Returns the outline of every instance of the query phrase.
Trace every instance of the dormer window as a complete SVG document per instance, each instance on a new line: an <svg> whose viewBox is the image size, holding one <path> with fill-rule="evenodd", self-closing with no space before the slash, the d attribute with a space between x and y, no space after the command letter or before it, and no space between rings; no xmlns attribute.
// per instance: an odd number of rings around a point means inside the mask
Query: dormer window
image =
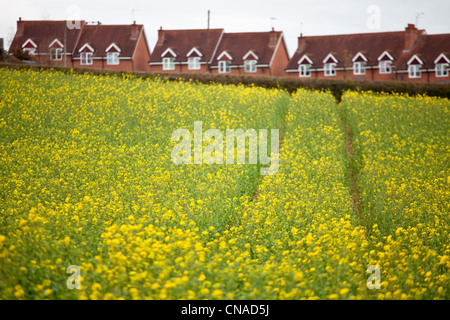
<svg viewBox="0 0 450 320"><path fill-rule="evenodd" d="M392 72L392 64L394 60L394 58L386 51L385 51L378 57L379 65L379 73L382 74L391 74Z"/></svg>
<svg viewBox="0 0 450 320"><path fill-rule="evenodd" d="M111 45L105 50L106 54L107 61L107 65L119 65L119 57L121 50L117 44L113 43L111 43Z"/></svg>
<svg viewBox="0 0 450 320"><path fill-rule="evenodd" d="M92 56L92 52L84 52L80 54L80 64L83 65L92 65L93 61Z"/></svg>
<svg viewBox="0 0 450 320"><path fill-rule="evenodd" d="M230 71L230 61L219 61L219 73L229 73Z"/></svg>
<svg viewBox="0 0 450 320"><path fill-rule="evenodd" d="M328 63L324 65L324 70L325 76L335 76L336 74L336 63Z"/></svg>
<svg viewBox="0 0 450 320"><path fill-rule="evenodd" d="M354 75L364 75L366 73L365 68L365 62L355 62L353 65L353 69Z"/></svg>
<svg viewBox="0 0 450 320"><path fill-rule="evenodd" d="M311 74L310 70L313 63L311 59L307 58L309 57L305 55L299 60L298 65L299 63L299 76L302 77L310 77L311 75Z"/></svg>
<svg viewBox="0 0 450 320"><path fill-rule="evenodd" d="M324 66L324 75L327 76L335 76L336 74L336 66L338 62L338 60L331 54L330 54L323 60Z"/></svg>
<svg viewBox="0 0 450 320"><path fill-rule="evenodd" d="M169 48L165 50L161 56L162 58L163 66L163 70L175 70L175 57L177 57L177 54L170 48Z"/></svg>
<svg viewBox="0 0 450 320"><path fill-rule="evenodd" d="M311 72L310 71L311 65L307 64L308 65L303 64L305 65L300 65L299 69L299 73L300 77L309 77L311 76Z"/></svg>
<svg viewBox="0 0 450 320"><path fill-rule="evenodd" d="M107 64L110 65L119 65L119 53L117 52L108 52L107 55Z"/></svg>
<svg viewBox="0 0 450 320"><path fill-rule="evenodd" d="M449 64L445 63L439 63L441 64L436 64L436 77L448 77L449 73L448 74Z"/></svg>
<svg viewBox="0 0 450 320"><path fill-rule="evenodd" d="M410 78L421 78L421 76L420 65L410 65L408 68L409 79Z"/></svg>
<svg viewBox="0 0 450 320"><path fill-rule="evenodd" d="M188 69L191 70L199 70L200 68L200 57L189 57L188 60Z"/></svg>
<svg viewBox="0 0 450 320"><path fill-rule="evenodd" d="M30 55L35 55L36 53L36 49L34 48L24 48L23 51L24 53L28 53Z"/></svg>
<svg viewBox="0 0 450 320"><path fill-rule="evenodd" d="M354 75L365 75L366 73L365 66L368 60L367 59L360 51L352 60L353 64L353 71Z"/></svg>
<svg viewBox="0 0 450 320"><path fill-rule="evenodd" d="M391 74L392 72L392 61L380 61L379 64L379 70L380 74Z"/></svg>
<svg viewBox="0 0 450 320"><path fill-rule="evenodd" d="M233 58L227 51L223 51L218 57L217 59L218 61L219 73L230 73L231 65L231 60L233 60Z"/></svg>
<svg viewBox="0 0 450 320"><path fill-rule="evenodd" d="M188 53L186 56L188 57L188 69L191 70L200 70L201 66L200 65L200 61L203 56L202 52L197 47L193 47Z"/></svg>
<svg viewBox="0 0 450 320"><path fill-rule="evenodd" d="M55 49L51 49L51 53L50 54L51 60L55 61L59 61L62 60L63 53L63 49L61 48L57 48Z"/></svg>
<svg viewBox="0 0 450 320"><path fill-rule="evenodd" d="M433 62L435 63L435 67L436 77L447 77L449 76L449 72L450 60L443 54L442 54Z"/></svg>
<svg viewBox="0 0 450 320"><path fill-rule="evenodd" d="M243 57L244 63L244 71L247 73L255 73L257 69L256 66L258 59L259 61L259 57L253 50L249 50Z"/></svg>
<svg viewBox="0 0 450 320"><path fill-rule="evenodd" d="M49 45L50 51L50 59L54 61L58 61L62 60L63 56L63 50L64 46L58 39L54 39L52 43Z"/></svg>
<svg viewBox="0 0 450 320"><path fill-rule="evenodd" d="M256 60L245 60L244 63L244 68L245 72L250 73L255 73L256 71Z"/></svg>
<svg viewBox="0 0 450 320"><path fill-rule="evenodd" d="M417 56L415 54L408 62L408 74L409 78L421 78L421 67L423 64L422 60Z"/></svg>
<svg viewBox="0 0 450 320"><path fill-rule="evenodd" d="M27 52L28 54L32 55L36 54L37 45L30 39L28 39L22 46L22 48L23 52Z"/></svg>
<svg viewBox="0 0 450 320"><path fill-rule="evenodd" d="M172 57L168 57L170 58L163 58L163 70L175 70L175 64L174 60L176 60Z"/></svg>
<svg viewBox="0 0 450 320"><path fill-rule="evenodd" d="M86 43L79 49L80 55L80 64L83 65L92 65L93 63L93 58L92 58L94 50L88 43Z"/></svg>

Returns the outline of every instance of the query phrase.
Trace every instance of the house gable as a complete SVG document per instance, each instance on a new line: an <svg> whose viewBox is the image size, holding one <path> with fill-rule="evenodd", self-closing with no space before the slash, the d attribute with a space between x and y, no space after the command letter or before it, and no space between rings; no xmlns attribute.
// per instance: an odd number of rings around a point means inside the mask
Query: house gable
<svg viewBox="0 0 450 320"><path fill-rule="evenodd" d="M444 54L442 53L435 59L434 64L450 64L450 59Z"/></svg>
<svg viewBox="0 0 450 320"><path fill-rule="evenodd" d="M203 55L198 48L194 47L187 53L187 55L185 56L190 57L202 57Z"/></svg>
<svg viewBox="0 0 450 320"><path fill-rule="evenodd" d="M120 53L121 51L121 50L118 45L114 44L116 43L111 43L111 45L104 51L108 53L109 52L115 52Z"/></svg>
<svg viewBox="0 0 450 320"><path fill-rule="evenodd" d="M377 60L380 61L394 61L394 57L387 51L384 51L378 58Z"/></svg>
<svg viewBox="0 0 450 320"><path fill-rule="evenodd" d="M306 54L302 56L298 62L299 65L309 65L307 64L312 65L313 63L313 62Z"/></svg>
<svg viewBox="0 0 450 320"><path fill-rule="evenodd" d="M358 52L352 60L352 62L366 62L369 60L360 52Z"/></svg>
<svg viewBox="0 0 450 320"><path fill-rule="evenodd" d="M226 61L226 60L230 61L234 59L232 57L227 51L223 51L217 58L218 61L223 60L221 61Z"/></svg>
<svg viewBox="0 0 450 320"><path fill-rule="evenodd" d="M416 55L412 56L411 58L407 63L407 65L422 65L425 63Z"/></svg>
<svg viewBox="0 0 450 320"><path fill-rule="evenodd" d="M22 46L22 48L32 48L36 49L38 47L37 44L30 39L28 39Z"/></svg>
<svg viewBox="0 0 450 320"><path fill-rule="evenodd" d="M54 39L52 43L49 46L49 48L64 48L64 46L58 39Z"/></svg>
<svg viewBox="0 0 450 320"><path fill-rule="evenodd" d="M86 43L77 51L81 53L82 52L92 52L96 51L92 48L92 46L87 43Z"/></svg>
<svg viewBox="0 0 450 320"><path fill-rule="evenodd" d="M324 64L334 63L337 64L339 62L338 59L335 58L333 54L329 53L323 61Z"/></svg>
<svg viewBox="0 0 450 320"><path fill-rule="evenodd" d="M177 55L171 48L167 48L161 55L162 58L171 58L169 57L173 58L177 57Z"/></svg>
<svg viewBox="0 0 450 320"><path fill-rule="evenodd" d="M251 59L252 60L259 60L259 56L257 56L253 50L250 50L244 55L243 60Z"/></svg>

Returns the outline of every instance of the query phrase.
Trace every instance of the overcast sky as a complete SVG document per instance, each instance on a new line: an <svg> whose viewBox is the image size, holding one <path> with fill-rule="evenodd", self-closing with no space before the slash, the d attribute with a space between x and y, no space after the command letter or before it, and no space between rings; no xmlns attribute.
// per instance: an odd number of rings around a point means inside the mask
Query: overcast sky
<svg viewBox="0 0 450 320"><path fill-rule="evenodd" d="M450 33L450 0L306 0L192 0L157 0L0 0L0 37L5 38L5 46L8 46L11 35L15 33L17 20L20 16L24 20L60 20L80 18L89 21L100 21L104 24L129 24L135 19L137 23L144 24L146 34L152 51L156 41L157 31L161 25L166 29L180 29L207 28L207 10L211 10L210 28L224 28L226 32L251 31L268 31L272 26L277 30L283 31L290 55L292 55L297 45L297 38L301 31L305 35L314 35L394 31L403 30L408 23L415 23L417 14L424 13L419 15L419 28L424 28L429 34L440 33Z"/></svg>

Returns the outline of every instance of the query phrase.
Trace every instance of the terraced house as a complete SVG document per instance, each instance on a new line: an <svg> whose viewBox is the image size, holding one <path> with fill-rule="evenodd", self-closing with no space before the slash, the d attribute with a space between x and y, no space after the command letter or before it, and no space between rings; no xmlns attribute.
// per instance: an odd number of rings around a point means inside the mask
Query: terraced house
<svg viewBox="0 0 450 320"><path fill-rule="evenodd" d="M158 32L158 40L153 51L149 65L152 72L181 72L185 73L194 72L209 73L274 76L283 76L285 67L289 59L282 32L273 30L269 32L226 33L221 29L173 30L165 30L161 28Z"/></svg>
<svg viewBox="0 0 450 320"><path fill-rule="evenodd" d="M198 72L205 73L209 72L209 67L216 51L219 42L223 35L223 29L203 29L181 30L163 30L162 27L158 30L158 38L149 62L150 71L155 72L170 72L185 73Z"/></svg>
<svg viewBox="0 0 450 320"><path fill-rule="evenodd" d="M150 58L150 53L143 26L135 23L128 25L116 25L88 24L84 21L71 22L61 21L23 21L20 17L17 23L17 31L9 49L9 54L14 54L20 51L28 53L32 60L41 65L48 65L74 67L85 67L106 70L149 71L148 62Z"/></svg>
<svg viewBox="0 0 450 320"><path fill-rule="evenodd" d="M396 80L414 82L439 83L449 83L450 47L450 34L443 34L429 35L423 30L419 30L412 24L408 24L404 31L339 35L315 36L306 36L300 35L298 39L298 47L286 68L287 75L292 77L367 80L391 81Z"/></svg>

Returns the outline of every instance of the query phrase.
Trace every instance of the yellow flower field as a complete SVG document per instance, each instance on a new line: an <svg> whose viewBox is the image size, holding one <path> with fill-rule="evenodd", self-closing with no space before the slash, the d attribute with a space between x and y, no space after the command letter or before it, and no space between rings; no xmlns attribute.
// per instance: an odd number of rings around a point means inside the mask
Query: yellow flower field
<svg viewBox="0 0 450 320"><path fill-rule="evenodd" d="M191 82L169 82L159 78L143 80L132 76L103 76L68 74L52 71L15 71L0 68L0 299L448 299L450 295L449 179L448 100L424 97L416 98L348 92L339 107L330 93L301 90L291 95L282 90L230 85L204 85ZM241 164L173 164L170 153L176 144L170 137L175 129L183 128L193 132L194 121L202 121L204 129L280 129L280 165L278 174L261 177L259 165ZM348 181L349 170L356 170L360 199L360 218L354 211ZM353 134L355 159L348 159L345 150L347 142L342 127L342 117L347 121ZM381 288L369 290L366 284L370 265L381 268ZM79 290L67 288L68 266L78 266L81 274Z"/></svg>

